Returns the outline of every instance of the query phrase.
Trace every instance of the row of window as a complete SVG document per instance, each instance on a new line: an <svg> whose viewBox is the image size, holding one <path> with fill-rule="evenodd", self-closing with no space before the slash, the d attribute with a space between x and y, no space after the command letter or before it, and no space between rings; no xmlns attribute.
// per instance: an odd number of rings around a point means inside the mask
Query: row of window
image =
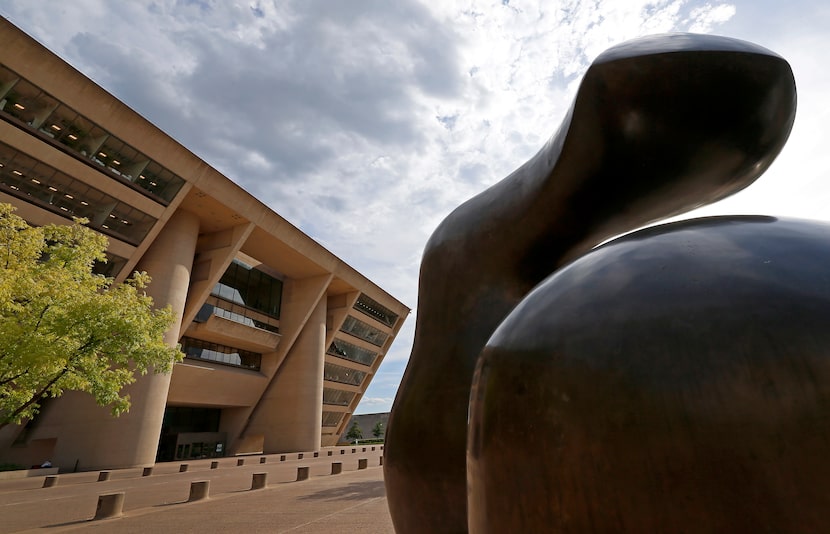
<svg viewBox="0 0 830 534"><path fill-rule="evenodd" d="M323 388L323 403L329 405L348 406L352 401L354 399L355 393L331 388Z"/></svg>
<svg viewBox="0 0 830 534"><path fill-rule="evenodd" d="M366 372L360 371L326 362L324 365L324 380L357 386L361 385L367 374Z"/></svg>
<svg viewBox="0 0 830 534"><path fill-rule="evenodd" d="M187 358L201 359L256 371L260 370L262 354L243 350L187 337L183 337L181 341L182 350Z"/></svg>
<svg viewBox="0 0 830 534"><path fill-rule="evenodd" d="M344 414L340 412L322 411L322 427L336 427L340 422Z"/></svg>
<svg viewBox="0 0 830 534"><path fill-rule="evenodd" d="M352 335L379 347L383 346L389 335L370 325L351 316L347 316L340 330L351 335Z"/></svg>
<svg viewBox="0 0 830 534"><path fill-rule="evenodd" d="M390 327L393 327L399 316L390 310L364 294L361 294L355 304L353 308L369 316Z"/></svg>
<svg viewBox="0 0 830 534"><path fill-rule="evenodd" d="M365 365L370 366L374 363L377 353L357 346L339 339L335 339L328 348L327 354L345 359Z"/></svg>
<svg viewBox="0 0 830 534"><path fill-rule="evenodd" d="M282 281L271 276L238 260L234 259L213 290L212 294L230 302L259 311L271 317L278 319L280 315L282 289L283 285Z"/></svg>
<svg viewBox="0 0 830 534"><path fill-rule="evenodd" d="M168 203L172 200L184 184L184 180L179 177L62 103L30 82L0 64L0 116L14 117L18 123L34 129L43 136L53 140L66 151L99 168L111 177L136 187L152 198Z"/></svg>
<svg viewBox="0 0 830 534"><path fill-rule="evenodd" d="M4 143L0 143L0 190L44 208L67 218L80 217L89 219L89 226L103 233L137 246L143 240L156 221L153 217L124 203L25 154Z"/></svg>

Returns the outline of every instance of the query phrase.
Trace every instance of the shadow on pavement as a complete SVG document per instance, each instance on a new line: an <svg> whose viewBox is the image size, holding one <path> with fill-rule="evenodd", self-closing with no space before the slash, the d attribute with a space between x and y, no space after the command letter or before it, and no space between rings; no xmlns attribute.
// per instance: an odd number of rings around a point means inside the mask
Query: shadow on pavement
<svg viewBox="0 0 830 534"><path fill-rule="evenodd" d="M360 500L386 496L384 481L367 481L365 482L354 482L342 487L332 488L315 492L305 496L299 497L299 500Z"/></svg>

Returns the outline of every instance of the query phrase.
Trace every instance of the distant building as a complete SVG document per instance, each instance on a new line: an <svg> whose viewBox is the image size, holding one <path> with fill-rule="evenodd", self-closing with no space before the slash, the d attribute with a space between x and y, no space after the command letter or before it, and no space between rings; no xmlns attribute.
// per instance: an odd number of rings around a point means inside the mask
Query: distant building
<svg viewBox="0 0 830 534"><path fill-rule="evenodd" d="M147 375L129 388L133 407L128 414L114 419L87 394L69 393L45 404L41 413L25 425L0 429L0 461L36 465L48 458L62 468L98 469L148 465L157 460L178 460L240 453L308 451L337 443L357 405L408 314L408 308L6 20L0 18L0 201L16 205L17 213L32 224L68 223L73 215L89 218L91 228L109 237L109 263L102 269L119 282L136 270L146 271L154 278L149 290L158 305L170 304L179 320L165 336L170 345L180 343L187 358L168 375Z"/></svg>
<svg viewBox="0 0 830 534"><path fill-rule="evenodd" d="M382 412L384 413L365 414L353 415L346 425L341 437L341 442L348 442L346 435L351 427L356 422L362 433L363 439L375 439L373 431L379 422L382 426L383 434L379 438L384 438L387 429L390 412Z"/></svg>

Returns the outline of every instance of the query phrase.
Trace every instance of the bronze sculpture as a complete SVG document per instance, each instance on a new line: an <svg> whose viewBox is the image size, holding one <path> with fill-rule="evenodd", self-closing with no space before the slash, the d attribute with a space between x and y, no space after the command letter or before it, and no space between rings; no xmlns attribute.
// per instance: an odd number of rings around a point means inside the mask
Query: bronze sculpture
<svg viewBox="0 0 830 534"><path fill-rule="evenodd" d="M588 488L603 487L603 464L594 462L594 473L573 454L542 463L536 475L521 469L514 486L504 479L508 463L523 461L509 447L526 439L546 450L516 449L536 460L557 450L580 451L592 442L568 443L558 412L522 404L526 412L500 406L512 398L518 404L522 386L534 402L556 406L567 393L550 381L553 370L571 370L578 355L555 356L561 340L548 331L519 328L522 323L541 329L550 327L537 314L550 314L551 301L533 292L535 306L525 303L534 287L559 269L580 278L575 268L612 249L609 245L587 255L593 247L616 235L714 201L746 187L766 170L787 139L795 114L795 85L788 63L757 45L721 37L680 34L645 38L620 45L602 54L586 72L573 104L561 127L537 155L501 182L456 209L436 230L426 247L422 262L415 341L410 361L396 399L387 435L384 467L389 505L396 532L467 532L468 517L472 531L537 531L541 525L556 525L565 531L604 530L611 522L586 523L597 507L560 508L576 495L556 486L557 467L569 462L586 470L573 475ZM504 331L509 327L536 342L523 379L504 371L514 359L524 365L524 346ZM656 329L650 336L669 353L672 341ZM563 277L555 275L542 286L560 291ZM642 498L659 499L660 478ZM674 442L666 442L666 449L655 448L650 453L672 455ZM484 371L473 385L473 373L480 355ZM616 342L634 350L622 328ZM580 497L610 503L584 489ZM468 412L470 417L469 480L467 468ZM497 415L502 408L514 418L509 424ZM642 423L627 441L650 428ZM590 324L592 316L582 314L578 320ZM645 288L638 300L652 297ZM622 307L615 314L634 313ZM584 350L611 349L598 345Z"/></svg>

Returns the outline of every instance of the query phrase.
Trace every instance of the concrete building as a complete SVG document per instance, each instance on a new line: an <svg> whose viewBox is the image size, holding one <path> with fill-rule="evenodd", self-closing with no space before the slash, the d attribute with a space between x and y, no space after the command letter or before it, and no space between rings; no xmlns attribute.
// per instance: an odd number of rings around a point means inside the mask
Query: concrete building
<svg viewBox="0 0 830 534"><path fill-rule="evenodd" d="M38 416L23 426L8 426L0 430L0 462L39 463L47 458L64 469L96 469L147 465L159 461L260 452L308 451L336 443L407 315L408 308L6 20L0 18L0 202L11 203L30 224L67 223L73 215L89 218L89 226L109 238L107 274L122 282L134 270L146 271L154 278L149 290L158 305L171 305L178 319L165 338L171 344L181 343L186 358L168 375L145 375L129 388L133 407L128 414L114 419L87 394L70 393L46 403Z"/></svg>

